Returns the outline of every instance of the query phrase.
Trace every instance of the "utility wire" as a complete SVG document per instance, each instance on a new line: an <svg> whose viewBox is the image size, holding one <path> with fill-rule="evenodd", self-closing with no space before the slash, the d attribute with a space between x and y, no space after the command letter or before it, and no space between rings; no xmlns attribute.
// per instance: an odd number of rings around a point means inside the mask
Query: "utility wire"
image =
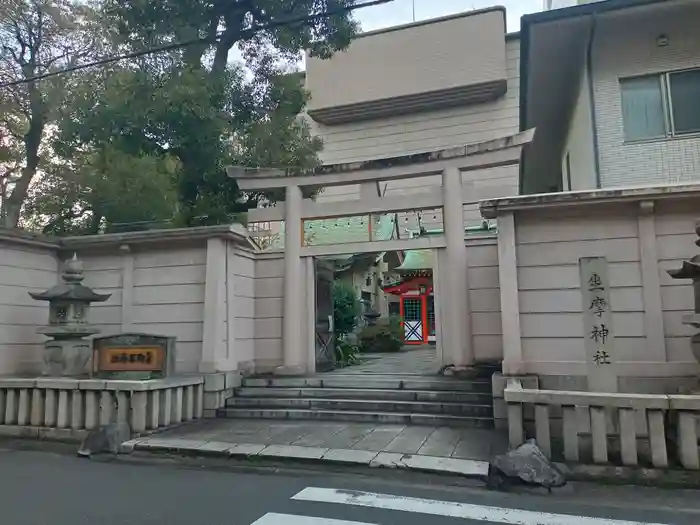
<svg viewBox="0 0 700 525"><path fill-rule="evenodd" d="M220 35L213 37L199 38L150 48L125 54L108 57L84 64L78 65L47 73L0 84L0 89L17 85L33 82L51 77L99 66L152 54L179 49L199 44L207 43L211 44L216 42ZM253 35L258 32L277 28L299 23L303 24L319 19L353 11L361 8L370 7L392 2L394 0L372 0L365 3L329 10L309 16L291 17L273 21L241 31L240 38L245 38Z"/></svg>

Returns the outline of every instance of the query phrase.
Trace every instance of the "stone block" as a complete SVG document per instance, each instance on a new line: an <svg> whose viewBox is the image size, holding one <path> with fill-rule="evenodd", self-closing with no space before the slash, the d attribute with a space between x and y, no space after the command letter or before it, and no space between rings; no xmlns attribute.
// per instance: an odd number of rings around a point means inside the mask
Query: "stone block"
<svg viewBox="0 0 700 525"><path fill-rule="evenodd" d="M204 406L204 410L214 410L224 407L226 398L221 392L205 392L203 400Z"/></svg>
<svg viewBox="0 0 700 525"><path fill-rule="evenodd" d="M327 448L291 446L275 445L270 445L265 448L258 454L259 456L280 457L295 459L320 459L330 450Z"/></svg>
<svg viewBox="0 0 700 525"><path fill-rule="evenodd" d="M204 377L204 388L205 392L218 392L224 390L226 386L226 373L215 373L213 374L206 374Z"/></svg>
<svg viewBox="0 0 700 525"><path fill-rule="evenodd" d="M227 390L232 389L239 388L242 382L241 373L237 371L230 372L226 372L225 377L225 387Z"/></svg>
<svg viewBox="0 0 700 525"><path fill-rule="evenodd" d="M507 385L508 380L515 378L520 379L523 389L536 389L541 388L538 376L533 375L523 376L505 376L498 372L493 374L492 379L492 394L494 398L504 398L504 391Z"/></svg>
<svg viewBox="0 0 700 525"><path fill-rule="evenodd" d="M203 418L208 419L213 419L217 417L217 411L214 409L207 409L205 408L203 412Z"/></svg>
<svg viewBox="0 0 700 525"><path fill-rule="evenodd" d="M380 467L387 468L400 468L403 466L401 462L404 455L399 453L380 452L370 463L370 467L376 468Z"/></svg>
<svg viewBox="0 0 700 525"><path fill-rule="evenodd" d="M356 464L369 465L378 454L378 452L363 450L341 449L330 449L327 453L323 455L323 460L328 461L345 464Z"/></svg>

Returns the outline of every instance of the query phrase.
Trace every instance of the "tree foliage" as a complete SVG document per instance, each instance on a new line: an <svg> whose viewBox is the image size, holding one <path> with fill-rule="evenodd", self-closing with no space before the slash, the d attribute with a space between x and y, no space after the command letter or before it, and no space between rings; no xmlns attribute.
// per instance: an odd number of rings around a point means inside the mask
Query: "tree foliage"
<svg viewBox="0 0 700 525"><path fill-rule="evenodd" d="M339 338L351 333L356 327L361 308L356 292L351 283L340 280L334 281L332 292L334 308L334 333Z"/></svg>
<svg viewBox="0 0 700 525"><path fill-rule="evenodd" d="M13 90L25 104L21 106L14 95L0 96L0 177L22 176L7 185L12 189L4 205L7 226L19 224L18 210L24 205L24 224L53 233L79 233L123 229L123 223L193 225L231 222L261 199L276 200L282 196L268 193L241 195L235 182L226 176L225 167L232 164L286 168L291 174L317 166L321 142L313 137L306 122L300 116L308 98L301 75L294 74L303 49L323 58L346 46L359 27L347 11L338 11L360 2L353 0L98 0L91 4L79 0L7 0L21 16L0 18L1 81L29 77L100 54L132 53L160 45L204 39L198 44L123 61L46 81L24 84ZM40 59L17 59L23 43L13 38L15 28L29 13L52 30L44 31ZM330 16L317 16L324 11L338 12ZM33 63L33 69L22 67L23 61Z"/></svg>

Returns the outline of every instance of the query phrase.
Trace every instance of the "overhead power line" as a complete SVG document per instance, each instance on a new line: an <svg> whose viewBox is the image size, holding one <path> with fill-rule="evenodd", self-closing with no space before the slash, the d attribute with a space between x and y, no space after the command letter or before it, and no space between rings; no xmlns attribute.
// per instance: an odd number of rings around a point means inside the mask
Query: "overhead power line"
<svg viewBox="0 0 700 525"><path fill-rule="evenodd" d="M22 79L0 84L0 89L13 86L37 81L52 77L77 71L152 54L179 49L199 44L212 44L216 42L220 35L212 37L199 38L150 48L129 53L102 58L98 60ZM363 8L375 6L392 2L394 0L372 0L364 3L330 10L308 16L291 17L272 21L241 31L240 38L245 38L262 31L283 27L297 23L303 24L319 19L350 12Z"/></svg>

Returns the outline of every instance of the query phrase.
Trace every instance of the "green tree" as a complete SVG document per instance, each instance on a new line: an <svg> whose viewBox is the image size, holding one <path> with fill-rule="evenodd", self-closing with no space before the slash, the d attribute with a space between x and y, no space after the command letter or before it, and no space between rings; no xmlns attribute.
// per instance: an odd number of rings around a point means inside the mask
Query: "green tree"
<svg viewBox="0 0 700 525"><path fill-rule="evenodd" d="M21 81L80 63L92 56L98 46L95 36L93 10L89 4L75 0L3 0L0 10L0 83ZM51 152L47 148L47 137L50 128L55 122L55 112L62 102L64 94L70 89L71 75L66 75L42 82L29 82L12 85L0 90L0 144L5 154L0 160L1 218L3 227L15 228L19 225L21 211L33 182L45 163L51 162Z"/></svg>
<svg viewBox="0 0 700 525"><path fill-rule="evenodd" d="M334 281L332 292L334 308L334 333L337 338L341 338L350 333L356 328L361 306L354 288L351 283L340 280Z"/></svg>
<svg viewBox="0 0 700 525"><path fill-rule="evenodd" d="M231 164L287 168L292 173L317 166L321 142L312 136L307 124L299 117L308 99L301 75L292 74L304 48L316 56L327 57L348 45L358 26L347 10L330 16L317 16L322 10L335 11L358 4L358 0L163 0L105 0L105 23L116 29L113 40L114 52L136 51L169 43L208 37L208 42L147 56L91 73L84 89L75 91L61 131L58 149L67 157L74 151L87 147L100 149L106 143L128 155L170 157L177 160L178 224L189 225L229 222L264 198L276 200L280 195L253 194L242 197L235 182L226 176L225 167ZM234 64L228 57L235 48L242 59ZM281 24L281 20L298 22Z"/></svg>

